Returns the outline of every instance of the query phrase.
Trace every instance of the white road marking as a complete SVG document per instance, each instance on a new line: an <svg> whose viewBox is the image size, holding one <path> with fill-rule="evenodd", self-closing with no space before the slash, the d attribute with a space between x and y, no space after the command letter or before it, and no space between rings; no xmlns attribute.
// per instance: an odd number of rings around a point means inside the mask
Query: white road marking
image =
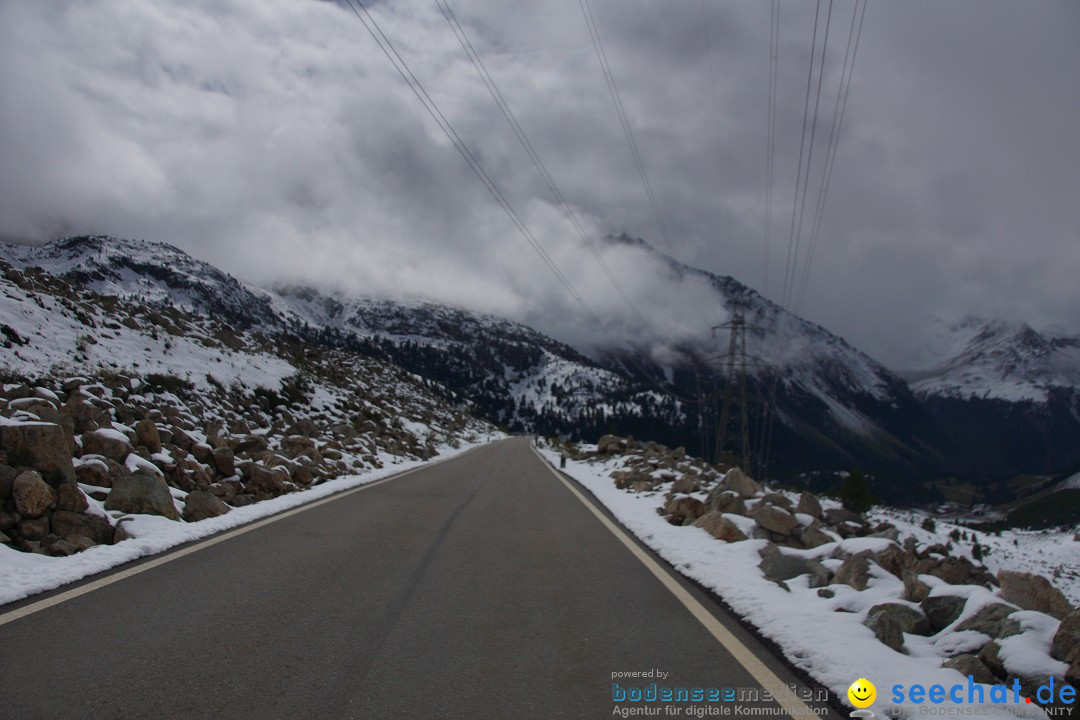
<svg viewBox="0 0 1080 720"><path fill-rule="evenodd" d="M816 713L797 697L790 697L791 689L751 651L717 620L714 615L695 598L629 536L624 530L609 519L569 481L552 467L542 455L532 448L550 472L562 482L575 496L652 573L750 674L793 719L800 720L816 717Z"/></svg>
<svg viewBox="0 0 1080 720"><path fill-rule="evenodd" d="M292 509L226 532L177 551L168 554L53 596L0 615L0 626L123 580L278 521L394 480L398 479L472 452L473 448L466 452L417 467Z"/></svg>

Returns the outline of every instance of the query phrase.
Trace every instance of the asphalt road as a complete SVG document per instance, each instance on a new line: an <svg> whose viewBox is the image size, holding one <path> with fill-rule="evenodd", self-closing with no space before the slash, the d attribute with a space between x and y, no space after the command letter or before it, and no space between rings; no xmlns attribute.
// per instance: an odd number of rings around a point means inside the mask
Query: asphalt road
<svg viewBox="0 0 1080 720"><path fill-rule="evenodd" d="M744 667L531 451L527 440L512 438L292 516L0 626L0 718L415 718L419 719L610 718L616 707L658 707L658 703L613 703L611 673L662 670L667 679L618 679L620 686L759 687ZM704 594L678 581L786 684L798 682L790 672ZM728 704L780 708L765 701Z"/></svg>

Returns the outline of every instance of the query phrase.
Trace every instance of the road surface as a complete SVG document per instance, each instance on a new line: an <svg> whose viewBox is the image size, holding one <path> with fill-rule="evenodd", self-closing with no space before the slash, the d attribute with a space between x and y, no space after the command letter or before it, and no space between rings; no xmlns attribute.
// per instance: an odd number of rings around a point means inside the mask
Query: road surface
<svg viewBox="0 0 1080 720"><path fill-rule="evenodd" d="M744 666L533 452L523 437L499 442L288 517L0 626L0 718L414 718L418 719L609 718L617 708L651 708L665 717L662 703L614 702L613 688L658 686L749 689L761 687ZM785 684L798 682L790 672L704 594L680 580L674 583L700 603ZM614 673L659 671L666 678L612 678ZM771 701L725 703L783 712ZM680 718L692 703L675 703Z"/></svg>

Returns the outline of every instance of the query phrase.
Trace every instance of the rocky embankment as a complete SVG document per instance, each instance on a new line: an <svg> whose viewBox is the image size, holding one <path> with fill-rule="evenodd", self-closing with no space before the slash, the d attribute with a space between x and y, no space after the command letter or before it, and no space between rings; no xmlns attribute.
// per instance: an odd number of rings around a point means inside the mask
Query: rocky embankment
<svg viewBox="0 0 1080 720"><path fill-rule="evenodd" d="M881 598L870 605L862 622L884 646L896 652L940 656L942 666L955 669L983 684L1020 683L1027 697L1052 678L1080 687L1080 613L1046 577L1000 569L995 576L983 564L952 552L948 536L931 543L921 542L887 522L872 523L865 515L846 509L835 499L765 487L737 468L719 468L686 456L684 450L607 435L600 439L594 452L578 458L606 464L617 488L656 498L657 512L673 525L699 529L726 543L758 541L762 575L785 589L793 582L816 591L809 595L830 611L849 612L868 605L851 597L852 592Z"/></svg>
<svg viewBox="0 0 1080 720"><path fill-rule="evenodd" d="M359 395L320 412L304 406L268 405L265 391L217 388L199 392L179 378L153 376L149 379L108 373L97 376L5 384L0 391L0 542L18 550L61 556L126 539L124 519L135 514L160 516L178 522L193 522L223 514L237 507L305 489L343 474L362 472L398 458L427 459L436 453L431 439L406 430L396 412L401 405L383 407ZM439 419L460 430L469 422L466 417Z"/></svg>

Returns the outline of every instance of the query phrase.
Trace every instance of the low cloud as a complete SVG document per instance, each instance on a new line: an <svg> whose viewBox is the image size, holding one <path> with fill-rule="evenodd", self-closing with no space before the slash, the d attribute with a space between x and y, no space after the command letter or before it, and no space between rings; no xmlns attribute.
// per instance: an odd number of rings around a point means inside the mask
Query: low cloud
<svg viewBox="0 0 1080 720"><path fill-rule="evenodd" d="M622 298L552 199L432 2L413 0L374 4L372 12L530 229L604 323L592 324L484 190L348 9L334 3L287 0L136 3L102 0L87 3L11 1L0 7L0 236L36 242L87 231L168 242L240 276L260 282L303 282L365 294L427 297L516 318L574 343L640 341L644 328L668 344L702 336L725 317L700 280L671 278L665 264L630 246L603 245L602 256L632 302ZM1073 125L1080 114L1080 92L1070 70L1080 65L1080 11L1070 5L954 2L945 4L871 3L820 242L801 311L888 362L902 363L927 314L950 317L976 313L1076 328L1080 152ZM749 1L721 5L593 0L596 17L671 238L664 243L625 144L577 2L512 5L491 0L451 3L548 169L594 239L626 231L689 263L739 279L777 299L784 269L813 8L782 7L774 236L764 262L765 121L768 57L768 6ZM851 6L836 2L823 108L830 100ZM711 32L712 74L703 33Z"/></svg>

